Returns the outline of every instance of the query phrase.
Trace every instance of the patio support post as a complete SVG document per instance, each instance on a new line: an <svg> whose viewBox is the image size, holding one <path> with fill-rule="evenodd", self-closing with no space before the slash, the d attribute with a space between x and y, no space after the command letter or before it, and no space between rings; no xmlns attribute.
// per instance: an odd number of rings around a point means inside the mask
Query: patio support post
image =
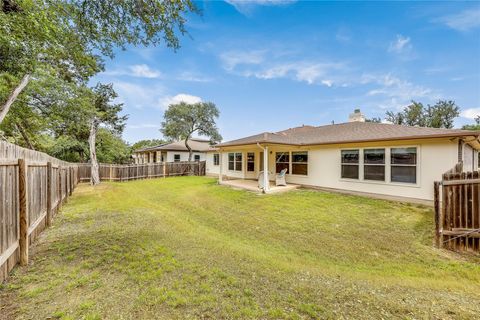
<svg viewBox="0 0 480 320"><path fill-rule="evenodd" d="M219 175L218 180L219 184L221 184L223 180L223 163L222 159L223 157L222 152L223 151L219 150Z"/></svg>
<svg viewBox="0 0 480 320"><path fill-rule="evenodd" d="M263 171L264 177L264 191L265 193L269 191L270 187L269 186L269 176L268 172L269 168L268 167L268 146L265 146L264 149L264 173Z"/></svg>

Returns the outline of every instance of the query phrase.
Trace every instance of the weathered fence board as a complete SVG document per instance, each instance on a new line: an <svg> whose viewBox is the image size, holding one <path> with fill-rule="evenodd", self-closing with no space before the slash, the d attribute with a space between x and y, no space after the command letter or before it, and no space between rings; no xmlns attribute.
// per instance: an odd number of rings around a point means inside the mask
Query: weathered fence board
<svg viewBox="0 0 480 320"><path fill-rule="evenodd" d="M141 179L145 179L163 177L189 175L205 175L205 169L206 165L204 160L200 162L176 162L154 163L144 164L126 165L104 164L99 164L99 173L101 181L125 181ZM88 164L79 164L78 174L80 182L89 182L91 178L91 166Z"/></svg>
<svg viewBox="0 0 480 320"><path fill-rule="evenodd" d="M441 206L435 206L435 215L439 222L436 225L436 241L438 246L454 250L480 251L480 178L480 174L478 171L472 172L463 172L461 162L451 170L442 175L442 182L436 182L435 187L441 185L441 195L435 190L435 203L442 199Z"/></svg>
<svg viewBox="0 0 480 320"><path fill-rule="evenodd" d="M6 278L10 270L20 263L24 265L28 263L29 246L48 225L48 219L55 214L61 204L62 199L66 199L77 184L78 170L77 164L73 164L56 159L43 153L29 150L0 140L0 283ZM67 180L70 184L66 184Z"/></svg>

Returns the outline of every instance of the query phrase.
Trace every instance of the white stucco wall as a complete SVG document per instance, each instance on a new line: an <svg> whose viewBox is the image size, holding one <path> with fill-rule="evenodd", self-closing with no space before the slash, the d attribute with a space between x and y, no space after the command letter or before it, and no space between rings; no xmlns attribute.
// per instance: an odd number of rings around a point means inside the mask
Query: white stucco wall
<svg viewBox="0 0 480 320"><path fill-rule="evenodd" d="M287 174L287 182L305 185L387 195L428 200L433 200L433 182L441 180L441 174L450 169L458 162L458 142L446 139L424 141L407 141L367 143L324 146L308 147L304 148L269 146L269 163L270 179L273 180L275 176L275 151L308 151L308 175L304 176ZM385 182L379 181L350 180L341 178L341 149L353 149L372 148L386 148ZM226 150L222 152L222 171L225 176L235 178L246 178L257 179L260 166L260 148L255 146ZM390 147L417 147L417 184L412 184L390 182ZM228 171L228 152L242 152L243 158L242 171ZM246 152L255 152L255 172L246 172ZM218 174L220 166L213 166L213 153L208 153L207 160L207 174ZM360 177L363 177L363 166L360 164Z"/></svg>
<svg viewBox="0 0 480 320"><path fill-rule="evenodd" d="M174 156L175 154L179 154L180 156L180 161L188 161L189 154L188 152L180 151L167 151L167 155L166 160L168 162L174 162ZM193 152L192 155L192 159L190 160L194 161L195 157L195 155L200 155L200 161L205 161L206 157L206 153L204 152Z"/></svg>

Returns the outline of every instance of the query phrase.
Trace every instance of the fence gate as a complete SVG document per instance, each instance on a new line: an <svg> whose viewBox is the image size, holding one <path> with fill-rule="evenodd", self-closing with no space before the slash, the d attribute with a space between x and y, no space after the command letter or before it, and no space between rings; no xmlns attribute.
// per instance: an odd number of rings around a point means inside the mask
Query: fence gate
<svg viewBox="0 0 480 320"><path fill-rule="evenodd" d="M434 187L435 214L436 232L436 243L438 247L444 247L453 250L459 250L480 251L480 177L479 171L471 172L463 172L461 162L451 170L443 174L441 182L435 182Z"/></svg>

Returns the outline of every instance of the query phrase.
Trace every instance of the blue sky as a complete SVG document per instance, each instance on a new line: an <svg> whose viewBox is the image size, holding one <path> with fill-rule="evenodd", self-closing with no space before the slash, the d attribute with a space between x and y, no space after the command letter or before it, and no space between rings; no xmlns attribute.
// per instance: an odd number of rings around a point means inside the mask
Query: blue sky
<svg viewBox="0 0 480 320"><path fill-rule="evenodd" d="M264 0L247 2L232 1L198 2L202 16L190 15L187 26L190 36L181 37L181 48L176 52L164 47L130 47L123 51L118 51L114 60L106 60L106 70L93 80L113 84L129 118L124 137L128 142L161 137L159 130L165 108L171 103L183 100L188 102L213 101L221 111L218 125L225 141L265 131L276 131L304 124L317 125L345 122L349 113L358 107L369 117L383 117L387 110L399 110L413 100L431 104L440 99L453 99L462 109L462 117L457 119L456 126L473 122L473 117L480 113L480 2L307 2Z"/></svg>

